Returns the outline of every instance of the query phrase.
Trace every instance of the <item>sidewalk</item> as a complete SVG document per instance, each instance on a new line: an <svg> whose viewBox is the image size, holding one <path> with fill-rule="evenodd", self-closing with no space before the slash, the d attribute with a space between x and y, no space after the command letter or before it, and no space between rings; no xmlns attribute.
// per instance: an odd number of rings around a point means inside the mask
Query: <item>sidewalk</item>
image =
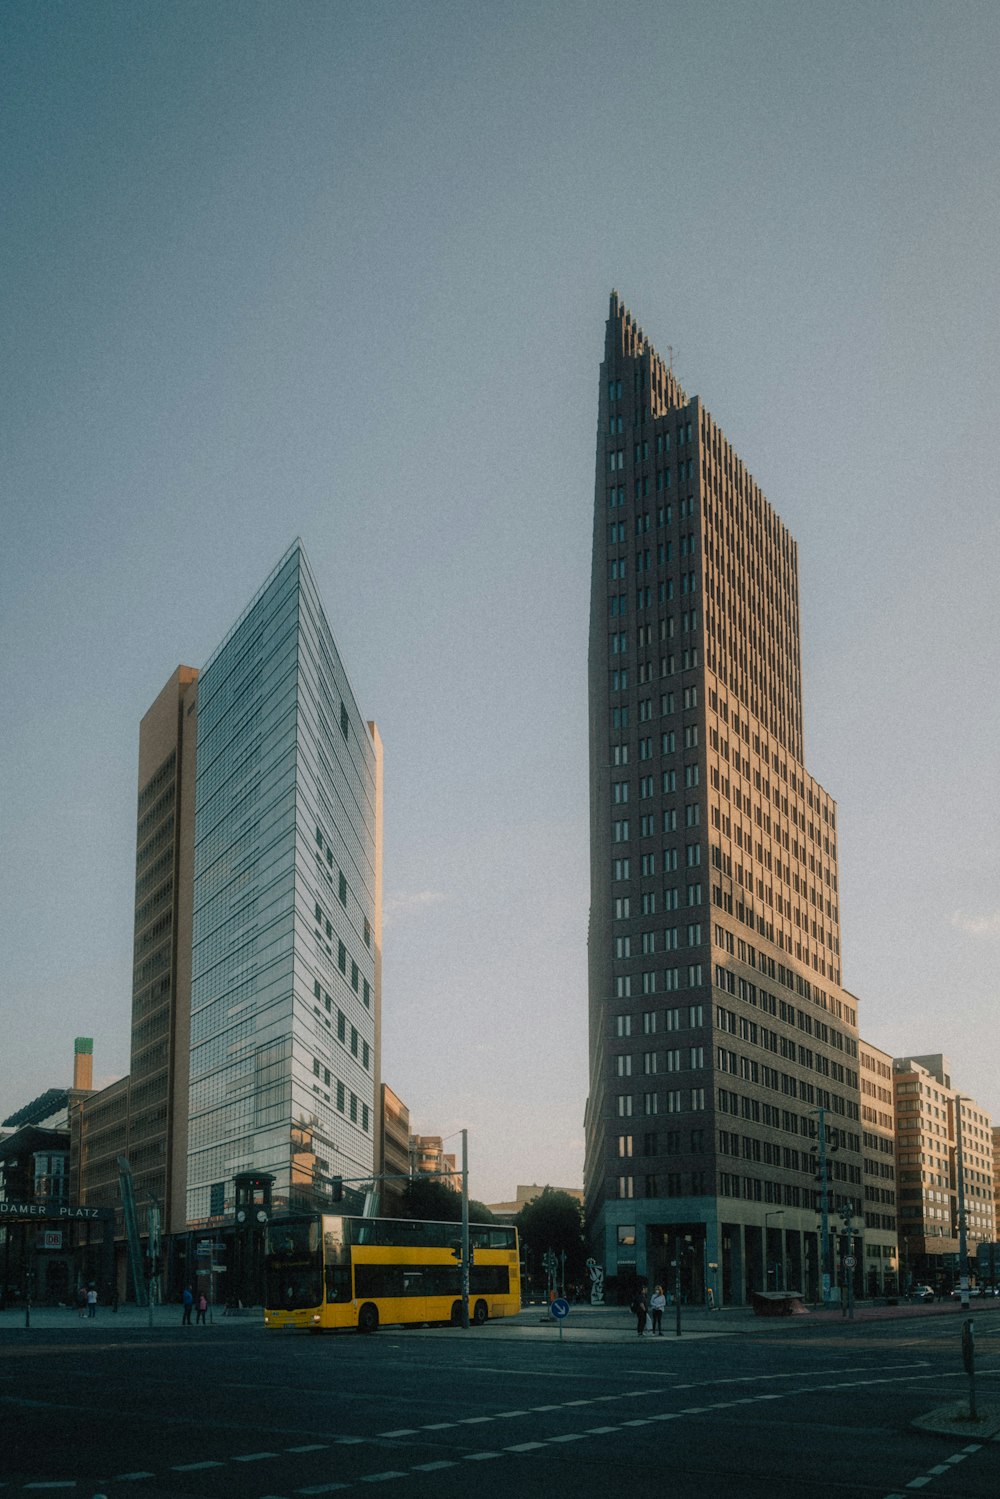
<svg viewBox="0 0 1000 1499"><path fill-rule="evenodd" d="M952 1317L959 1328L964 1315L980 1319L996 1317L996 1328L1000 1332L1000 1302L980 1303L965 1314L959 1302L950 1302L889 1305L864 1302L855 1304L853 1319L844 1316L839 1304L823 1307L810 1307L806 1314L766 1317L756 1316L750 1307L733 1307L710 1311L705 1307L681 1306L681 1335L705 1338L724 1336L750 1336L806 1330L811 1327L848 1326L873 1322L919 1321L931 1317ZM563 1323L563 1338L592 1341L636 1341L635 1319L627 1307L574 1305ZM495 1337L559 1337L559 1327L544 1305L526 1307L518 1316L486 1324L488 1334ZM668 1307L662 1318L663 1337L676 1337L676 1307Z"/></svg>
<svg viewBox="0 0 1000 1499"><path fill-rule="evenodd" d="M810 1307L806 1314L771 1317L756 1316L750 1307L731 1307L709 1312L705 1307L681 1306L681 1335L705 1338L724 1336L749 1336L833 1326L886 1321L918 1321L928 1318L952 1317L958 1329L964 1316L974 1316L979 1327L986 1325L1000 1332L1000 1300L973 1302L966 1314L958 1302L889 1305L864 1302L855 1304L853 1320L844 1316L839 1304L824 1308ZM150 1331L150 1310L123 1303L115 1313L109 1306L98 1306L96 1318L80 1318L76 1307L31 1306L30 1327L26 1329L24 1305L0 1311L0 1332L19 1330L29 1336L33 1330L77 1331L81 1337ZM562 1325L563 1339L612 1342L636 1340L635 1319L626 1307L573 1305ZM543 1303L526 1307L514 1317L491 1321L474 1333L496 1338L560 1338L559 1325ZM191 1326L191 1337L210 1335L213 1326L263 1328L261 1308L227 1314L224 1307L211 1308L207 1327ZM153 1331L182 1329L182 1306L170 1303L153 1307L152 1324ZM668 1307L663 1316L663 1337L676 1337L676 1307Z"/></svg>
<svg viewBox="0 0 1000 1499"><path fill-rule="evenodd" d="M74 1329L85 1335L98 1331L105 1336L116 1331L150 1331L150 1313L148 1308L140 1308L130 1303L120 1305L116 1312L109 1306L99 1305L95 1318L81 1317L76 1307L32 1306L30 1310L30 1327L25 1327L25 1306L9 1306L0 1313L0 1332L20 1330L29 1336L33 1330ZM154 1330L181 1328L183 1309L180 1304L169 1303L153 1307L152 1324ZM209 1327L192 1326L191 1331L203 1334L210 1329L212 1323L237 1323L237 1317L226 1316L224 1307L209 1310ZM262 1323L262 1312L242 1314L243 1325ZM192 1311L192 1325L196 1315Z"/></svg>

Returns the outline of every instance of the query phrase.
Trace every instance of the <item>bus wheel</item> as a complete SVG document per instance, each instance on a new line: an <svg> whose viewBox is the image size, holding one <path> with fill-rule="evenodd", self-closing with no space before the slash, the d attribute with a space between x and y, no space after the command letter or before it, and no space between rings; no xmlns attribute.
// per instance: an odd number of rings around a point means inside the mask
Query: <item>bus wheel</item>
<svg viewBox="0 0 1000 1499"><path fill-rule="evenodd" d="M379 1325L379 1319L377 1307L370 1303L365 1303L360 1310L358 1320L359 1330L364 1333L374 1333Z"/></svg>
<svg viewBox="0 0 1000 1499"><path fill-rule="evenodd" d="M472 1319L475 1325L480 1326L484 1324L488 1319L488 1308L486 1303L482 1300L478 1300L475 1304Z"/></svg>
<svg viewBox="0 0 1000 1499"><path fill-rule="evenodd" d="M453 1303L451 1311L451 1316L450 1320L452 1326L460 1326L462 1322L462 1304L459 1300Z"/></svg>

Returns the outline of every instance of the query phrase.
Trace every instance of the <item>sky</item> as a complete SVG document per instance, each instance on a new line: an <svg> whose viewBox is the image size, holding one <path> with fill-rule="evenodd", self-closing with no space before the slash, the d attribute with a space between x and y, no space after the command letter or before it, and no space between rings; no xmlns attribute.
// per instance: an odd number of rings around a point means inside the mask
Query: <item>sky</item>
<svg viewBox="0 0 1000 1499"><path fill-rule="evenodd" d="M0 1118L71 1075L73 1037L92 1035L98 1082L128 1071L138 722L178 663L204 663L295 535L302 536L362 713L378 722L385 749L383 1073L422 1134L469 1132L470 1191L485 1202L510 1199L518 1183L580 1186L586 1092L586 946L589 897L586 666L598 379L609 293L614 287L689 392L700 396L799 543L807 767L838 801L843 972L866 1039L894 1055L948 1054L954 1082L1000 1119L998 1063L1000 632L997 621L1000 265L1000 7L971 0L841 3L512 0L505 4L216 0L10 0L3 6L0 253L2 548L0 555Z"/></svg>

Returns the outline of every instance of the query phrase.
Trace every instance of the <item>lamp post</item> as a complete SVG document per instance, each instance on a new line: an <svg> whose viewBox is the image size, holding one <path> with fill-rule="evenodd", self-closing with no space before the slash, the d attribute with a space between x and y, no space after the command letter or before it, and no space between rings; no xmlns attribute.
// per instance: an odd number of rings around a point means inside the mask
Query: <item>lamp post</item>
<svg viewBox="0 0 1000 1499"><path fill-rule="evenodd" d="M961 1119L962 1095L956 1095L954 1101L955 1121L958 1231L958 1250L961 1302L963 1309L969 1310L969 1290L967 1224L965 1206L964 1173Z"/></svg>
<svg viewBox="0 0 1000 1499"><path fill-rule="evenodd" d="M854 1312L854 1280L855 1260L853 1250L853 1229L854 1203L846 1200L840 1208L840 1215L846 1235L846 1251L843 1261L843 1272L845 1296L842 1306L842 1314L853 1320Z"/></svg>
<svg viewBox="0 0 1000 1499"><path fill-rule="evenodd" d="M774 1218L783 1219L784 1213L783 1209L766 1211L764 1215L765 1225L764 1243L765 1275L765 1290L767 1287L767 1271L769 1219ZM775 1261L775 1290L784 1290L784 1254L782 1245L781 1253ZM779 1265L782 1285L778 1285L779 1271Z"/></svg>
<svg viewBox="0 0 1000 1499"><path fill-rule="evenodd" d="M825 1107L821 1106L809 1112L818 1116L818 1157L820 1188L820 1216L822 1298L824 1303L829 1302L832 1298L827 1163L827 1135L825 1121Z"/></svg>

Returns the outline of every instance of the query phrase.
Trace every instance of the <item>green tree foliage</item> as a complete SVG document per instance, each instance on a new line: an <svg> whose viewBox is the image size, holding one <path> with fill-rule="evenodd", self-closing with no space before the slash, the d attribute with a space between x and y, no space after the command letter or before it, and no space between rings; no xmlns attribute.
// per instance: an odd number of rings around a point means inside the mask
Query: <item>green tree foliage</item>
<svg viewBox="0 0 1000 1499"><path fill-rule="evenodd" d="M461 1222L461 1194L440 1179L432 1176L417 1176L407 1183L399 1197L393 1216L402 1219L409 1218L430 1221ZM480 1202L469 1199L469 1220L473 1223L487 1223L493 1221L493 1216L489 1209Z"/></svg>
<svg viewBox="0 0 1000 1499"><path fill-rule="evenodd" d="M530 1250L531 1281L539 1282L542 1257L550 1249L557 1255L566 1252L566 1279L583 1279L585 1269L584 1223L581 1204L571 1194L546 1186L539 1195L523 1207L515 1220L521 1238Z"/></svg>

